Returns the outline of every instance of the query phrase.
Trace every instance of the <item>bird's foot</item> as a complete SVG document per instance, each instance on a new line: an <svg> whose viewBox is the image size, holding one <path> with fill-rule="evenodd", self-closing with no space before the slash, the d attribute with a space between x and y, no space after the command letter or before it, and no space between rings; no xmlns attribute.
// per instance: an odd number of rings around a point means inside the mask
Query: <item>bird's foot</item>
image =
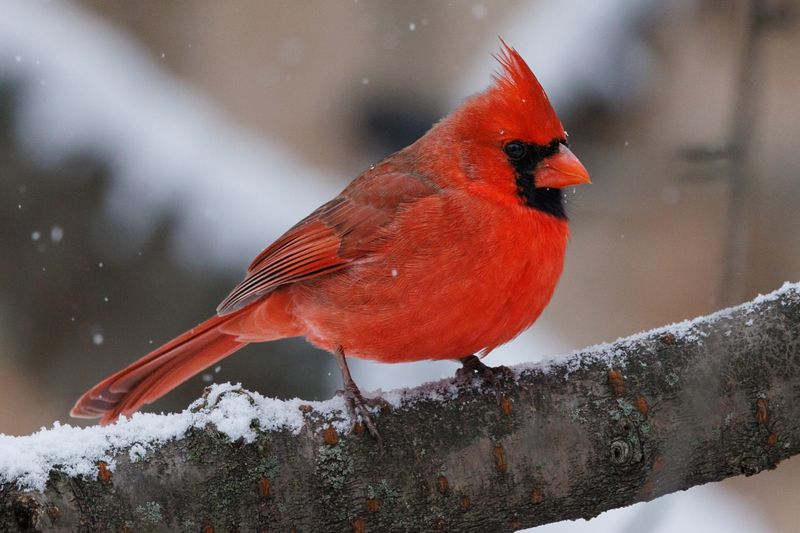
<svg viewBox="0 0 800 533"><path fill-rule="evenodd" d="M462 367L456 371L456 379L459 383L464 384L469 383L476 376L481 378L486 382L492 385L497 385L500 379L513 376L513 371L505 366L490 367L486 365L476 356L472 355L461 359Z"/></svg>
<svg viewBox="0 0 800 533"><path fill-rule="evenodd" d="M365 399L351 376L346 360L343 347L338 346L334 353L338 365L342 374L344 389L338 392L344 397L347 410L352 422L351 432L357 432L360 425L358 422L359 417L371 436L376 440L380 449L383 450L383 442L381 437L374 422L369 408L379 404L382 408L388 407L388 403L381 398Z"/></svg>
<svg viewBox="0 0 800 533"><path fill-rule="evenodd" d="M461 359L462 367L456 371L455 381L462 386L472 382L475 377L479 377L484 381L495 388L498 402L501 400L502 396L499 389L502 378L513 378L513 371L505 366L490 367L486 365L476 356L472 355Z"/></svg>
<svg viewBox="0 0 800 533"><path fill-rule="evenodd" d="M372 418L370 407L379 407L384 408L389 404L381 398L365 398L354 383L350 384L346 384L344 390L340 390L336 393L343 396L349 416L352 422L351 432L356 432L358 425L359 418L369 433L377 442L380 447L384 445L376 425Z"/></svg>

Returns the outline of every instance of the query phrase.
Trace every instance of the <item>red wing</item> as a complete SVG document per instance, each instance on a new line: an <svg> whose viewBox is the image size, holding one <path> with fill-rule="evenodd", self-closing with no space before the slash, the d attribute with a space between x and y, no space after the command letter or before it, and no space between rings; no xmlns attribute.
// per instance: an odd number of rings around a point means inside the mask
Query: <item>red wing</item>
<svg viewBox="0 0 800 533"><path fill-rule="evenodd" d="M417 199L435 193L436 189L429 181L412 174L388 173L376 173L361 176L333 200L325 204L292 228L255 258L249 267L246 278L235 287L217 309L219 315L229 314L259 299L280 286L340 270L376 251L384 240L399 208Z"/></svg>

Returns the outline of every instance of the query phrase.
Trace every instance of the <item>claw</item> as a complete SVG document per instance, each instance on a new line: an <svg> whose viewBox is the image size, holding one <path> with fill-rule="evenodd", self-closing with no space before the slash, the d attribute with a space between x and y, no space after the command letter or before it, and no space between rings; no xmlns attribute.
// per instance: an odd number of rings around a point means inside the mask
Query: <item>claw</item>
<svg viewBox="0 0 800 533"><path fill-rule="evenodd" d="M474 355L460 359L462 367L456 371L456 383L463 385L470 383L475 376L479 376L487 383L494 386L498 403L502 400L502 396L500 388L500 382L502 378L509 378L513 377L513 371L505 366L490 367L486 365L477 357Z"/></svg>
<svg viewBox="0 0 800 533"><path fill-rule="evenodd" d="M335 353L337 362L342 374L344 385L343 391L336 391L344 397L347 410L352 423L351 432L355 432L359 419L361 420L371 436L375 439L381 449L383 449L383 441L372 418L369 407L379 405L382 407L389 406L387 402L381 398L365 399L353 379L349 371L343 350L340 346Z"/></svg>
<svg viewBox="0 0 800 533"><path fill-rule="evenodd" d="M365 399L353 382L352 386L346 385L344 390L336 391L344 398L348 414L351 420L351 432L355 432L360 419L363 424L369 433L377 442L382 447L383 443L380 435L374 422L369 407L388 405L382 398L375 398Z"/></svg>

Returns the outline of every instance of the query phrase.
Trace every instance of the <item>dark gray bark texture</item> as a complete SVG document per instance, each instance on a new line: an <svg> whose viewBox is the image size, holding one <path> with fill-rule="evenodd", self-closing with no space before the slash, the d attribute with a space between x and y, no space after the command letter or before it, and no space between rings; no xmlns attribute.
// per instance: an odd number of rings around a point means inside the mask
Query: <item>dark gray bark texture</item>
<svg viewBox="0 0 800 533"><path fill-rule="evenodd" d="M800 294L794 285L773 296L683 325L672 326L581 352L560 363L517 369L516 378L506 377L497 386L475 383L454 389L450 381L427 386L429 393L408 392L400 407L382 410L375 418L386 446L382 452L367 433L337 434L324 415L305 409L306 427L297 436L288 431L260 432L254 443L231 442L212 427L191 430L185 438L165 444L134 463L122 452L113 473L100 463L96 478L71 478L54 469L44 492L22 492L13 484L0 485L0 531L224 531L299 532L510 532L559 520L596 517L599 513L727 477L757 474L800 451ZM445 392L438 398L429 391L438 387Z"/></svg>

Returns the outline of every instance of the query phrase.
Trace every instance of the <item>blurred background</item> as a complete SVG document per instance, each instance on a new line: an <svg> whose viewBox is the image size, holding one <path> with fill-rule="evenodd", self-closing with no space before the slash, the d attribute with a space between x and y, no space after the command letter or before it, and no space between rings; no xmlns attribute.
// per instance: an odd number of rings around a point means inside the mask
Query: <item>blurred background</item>
<svg viewBox="0 0 800 533"><path fill-rule="evenodd" d="M523 2L259 1L3 1L0 29L0 433L25 434L62 419L81 392L115 370L206 318L242 275L248 262L280 233L332 196L368 165L414 140L467 96L488 86L500 35L521 52L542 81L569 132L571 145L592 174L594 185L567 192L573 232L564 275L550 306L531 331L491 355L489 364L534 361L737 303L800 278L800 178L800 10L793 0L543 0ZM738 478L603 515L594 521L556 524L536 531L796 531L800 462L796 459L750 479ZM232 381L271 396L325 399L341 384L332 358L298 339L249 347L150 407L154 410L181 410L211 382ZM453 374L457 365L445 362L387 366L353 361L355 379L365 391L414 385Z"/></svg>

